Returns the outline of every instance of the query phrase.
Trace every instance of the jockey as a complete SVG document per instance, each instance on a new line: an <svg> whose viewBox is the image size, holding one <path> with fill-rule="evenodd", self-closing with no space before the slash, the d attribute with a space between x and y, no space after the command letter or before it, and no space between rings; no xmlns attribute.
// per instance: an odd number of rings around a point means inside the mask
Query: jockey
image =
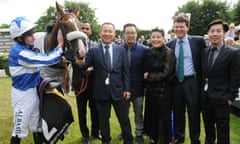
<svg viewBox="0 0 240 144"><path fill-rule="evenodd" d="M34 47L33 45L35 40L34 33L37 25L32 23L25 17L16 17L10 24L10 34L16 43L12 47L9 54L9 68L11 76L12 82L12 95L11 93L12 101L12 106L14 110L14 126L10 143L13 144L20 144L21 138L27 137L28 133L28 126L30 126L30 129L33 133L34 139L34 143L41 143L39 137L41 130L39 127L39 114L40 116L39 107L39 98L37 94L37 87L40 82L40 74L39 67L43 66L50 65L57 63L61 61L63 52L62 47L64 42L62 33L59 29L58 36L58 46L51 52L47 54L41 54L34 51Z"/></svg>

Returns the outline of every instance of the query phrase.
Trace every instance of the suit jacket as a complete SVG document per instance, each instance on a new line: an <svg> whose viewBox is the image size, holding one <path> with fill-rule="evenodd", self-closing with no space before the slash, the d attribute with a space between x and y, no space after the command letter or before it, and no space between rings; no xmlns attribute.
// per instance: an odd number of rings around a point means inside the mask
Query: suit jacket
<svg viewBox="0 0 240 144"><path fill-rule="evenodd" d="M111 96L111 98L116 101L124 98L123 96L123 92L126 91L130 91L129 67L128 63L127 54L125 50L117 45L112 43L113 48L112 59L112 69L110 70L109 71L104 61L104 52L103 48L102 43L98 43L96 46L89 49L86 60L86 62L83 67L83 69L85 69L90 66L93 66L94 70L94 74L93 91L94 91L93 98L96 100L109 100ZM110 84L108 85L105 84L105 81L108 76L108 74L110 74L110 78L109 80Z"/></svg>
<svg viewBox="0 0 240 144"><path fill-rule="evenodd" d="M131 92L132 98L141 97L139 96L144 96L144 63L146 59L146 56L148 52L150 49L147 47L141 44L137 43L135 43L133 47L131 49L131 62L129 70L130 72L130 78ZM121 46L122 48L123 46L127 53L128 51L128 49L126 44L122 44Z"/></svg>
<svg viewBox="0 0 240 144"><path fill-rule="evenodd" d="M192 57L195 73L198 80L201 81L201 53L202 49L206 47L203 37L199 36L192 36L188 35L188 39L192 55ZM169 42L166 44L169 48L173 49L173 53L175 50L177 39L173 39L173 40Z"/></svg>
<svg viewBox="0 0 240 144"><path fill-rule="evenodd" d="M238 96L238 89L240 86L240 49L235 48L227 46L225 43L220 50L219 54L214 63L211 70L208 70L207 66L208 64L208 58L209 48L204 49L202 53L202 65L203 73L202 91L202 101L209 100L215 103L220 102L225 102L228 100L234 100L234 98ZM205 93L204 86L207 78L208 80L208 89Z"/></svg>

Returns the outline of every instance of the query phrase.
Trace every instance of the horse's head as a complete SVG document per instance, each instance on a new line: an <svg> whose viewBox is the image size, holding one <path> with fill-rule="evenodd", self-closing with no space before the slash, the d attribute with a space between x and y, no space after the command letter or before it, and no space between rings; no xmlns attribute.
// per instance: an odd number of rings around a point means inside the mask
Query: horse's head
<svg viewBox="0 0 240 144"><path fill-rule="evenodd" d="M56 1L56 8L58 13L58 17L52 31L49 35L48 37L48 41L46 47L50 50L57 46L57 33L59 29L61 30L64 38L64 45L63 49L65 56L69 61L74 62L79 59L81 59L81 60L85 57L87 50L87 35L80 31L80 22L78 18L77 17L79 14L79 8L76 8L72 11L65 11Z"/></svg>

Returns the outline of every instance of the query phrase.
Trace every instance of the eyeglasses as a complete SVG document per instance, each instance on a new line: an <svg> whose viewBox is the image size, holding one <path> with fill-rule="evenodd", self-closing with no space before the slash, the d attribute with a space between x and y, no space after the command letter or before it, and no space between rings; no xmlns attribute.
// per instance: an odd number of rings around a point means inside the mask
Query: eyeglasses
<svg viewBox="0 0 240 144"><path fill-rule="evenodd" d="M137 33L135 32L126 32L123 34L130 35L135 35Z"/></svg>

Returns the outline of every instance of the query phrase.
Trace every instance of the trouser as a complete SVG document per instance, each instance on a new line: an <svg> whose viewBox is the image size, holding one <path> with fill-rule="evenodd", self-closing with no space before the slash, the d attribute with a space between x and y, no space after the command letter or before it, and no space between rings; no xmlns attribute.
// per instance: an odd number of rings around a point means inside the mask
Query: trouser
<svg viewBox="0 0 240 144"><path fill-rule="evenodd" d="M199 83L193 76L191 77L185 77L183 82L179 82L176 77L176 80L175 78L174 90L173 105L174 115L174 119L175 135L176 139L184 141L185 135L185 118L186 106L187 108L189 123L189 130L191 140L191 144L198 144L200 143L199 139L200 133L200 107L201 109L200 102L200 88Z"/></svg>
<svg viewBox="0 0 240 144"><path fill-rule="evenodd" d="M131 100L132 104L133 104L133 108L135 116L134 115L135 128L135 132L136 136L142 136L143 132L143 106L144 96L140 96L142 97L137 97Z"/></svg>
<svg viewBox="0 0 240 144"><path fill-rule="evenodd" d="M227 100L223 100L220 102L212 102L208 101L203 103L202 107L203 113L203 117L205 129L206 137L206 144L214 144L216 139L216 131L217 133L217 144L228 144L230 143L229 132L230 112L230 108L227 102Z"/></svg>
<svg viewBox="0 0 240 144"><path fill-rule="evenodd" d="M96 106L96 103L92 96L93 93L91 79L89 79L89 82L86 90L81 94L77 96L77 103L78 111L78 115L80 130L82 134L83 137L89 137L89 130L87 126L87 104L89 105L91 116L91 135L98 135L99 133L99 125L98 114Z"/></svg>
<svg viewBox="0 0 240 144"><path fill-rule="evenodd" d="M129 118L129 102L124 99L117 101L110 100L104 101L96 101L98 113L100 114L99 117L100 129L102 137L102 142L105 143L109 143L111 139L110 132L110 125L109 120L110 116L111 104L113 105L114 109L121 127L122 135L123 139L125 144L132 144L133 139L131 131L131 126Z"/></svg>

